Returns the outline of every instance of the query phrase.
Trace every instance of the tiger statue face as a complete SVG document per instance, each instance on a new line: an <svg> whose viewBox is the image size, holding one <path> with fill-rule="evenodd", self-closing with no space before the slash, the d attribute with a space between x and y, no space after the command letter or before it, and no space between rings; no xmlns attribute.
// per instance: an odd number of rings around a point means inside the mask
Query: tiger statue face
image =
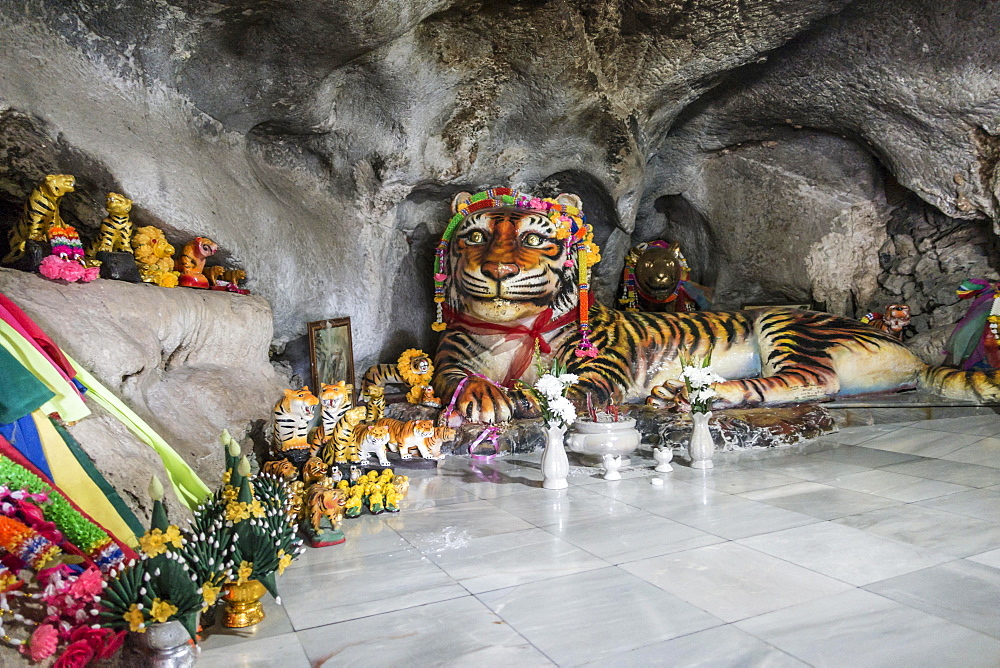
<svg viewBox="0 0 1000 668"><path fill-rule="evenodd" d="M320 401L311 393L308 387L304 387L298 390L290 389L284 390L283 397L275 407L275 412L285 413L305 419L312 419L316 407Z"/></svg>
<svg viewBox="0 0 1000 668"><path fill-rule="evenodd" d="M266 462L262 468L263 473L274 475L288 481L294 480L298 475L298 469L287 459L283 459Z"/></svg>
<svg viewBox="0 0 1000 668"><path fill-rule="evenodd" d="M576 268L566 266L567 254L564 243L556 237L556 227L544 213L511 207L485 208L467 215L455 231L449 254L449 268L451 277L447 299L450 307L489 322L503 323L533 317L549 306L558 316L570 310L577 303ZM582 203L576 195L563 194L555 198L559 203L581 208ZM470 192L457 194L451 206L454 214L459 203L471 197Z"/></svg>
<svg viewBox="0 0 1000 668"><path fill-rule="evenodd" d="M66 174L56 174L54 175L47 175L40 186L42 193L49 198L55 200L70 192L74 192L75 188L75 176Z"/></svg>
<svg viewBox="0 0 1000 668"><path fill-rule="evenodd" d="M106 202L106 209L109 214L123 216L131 212L133 201L118 193L108 192Z"/></svg>
<svg viewBox="0 0 1000 668"><path fill-rule="evenodd" d="M435 434L435 426L434 421L430 420L413 421L413 435L422 438L432 438Z"/></svg>
<svg viewBox="0 0 1000 668"><path fill-rule="evenodd" d="M905 327L909 325L911 318L910 308L908 305L896 304L887 305L883 320L888 331L894 332L901 332Z"/></svg>
<svg viewBox="0 0 1000 668"><path fill-rule="evenodd" d="M195 258L203 259L214 255L218 250L217 244L208 238L197 237L190 244L192 252Z"/></svg>
<svg viewBox="0 0 1000 668"><path fill-rule="evenodd" d="M337 383L331 384L322 384L321 389L322 390L319 398L320 402L325 409L337 409L344 405L349 399L353 391L353 385L345 383L347 381L338 381Z"/></svg>
<svg viewBox="0 0 1000 668"><path fill-rule="evenodd" d="M411 360L411 369L418 374L422 375L426 374L431 370L432 366L430 358L426 355L422 355Z"/></svg>
<svg viewBox="0 0 1000 668"><path fill-rule="evenodd" d="M388 427L384 426L371 426L366 430L365 439L367 443L375 445L384 445L388 443L390 436Z"/></svg>

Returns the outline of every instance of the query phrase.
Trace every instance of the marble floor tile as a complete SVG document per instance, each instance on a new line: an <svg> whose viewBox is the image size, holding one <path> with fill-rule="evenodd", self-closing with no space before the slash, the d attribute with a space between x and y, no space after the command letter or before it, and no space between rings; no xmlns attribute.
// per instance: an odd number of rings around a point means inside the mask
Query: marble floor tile
<svg viewBox="0 0 1000 668"><path fill-rule="evenodd" d="M386 523L410 543L421 549L447 549L456 544L472 538L527 529L533 527L529 523L506 512L484 500L398 513L386 519Z"/></svg>
<svg viewBox="0 0 1000 668"><path fill-rule="evenodd" d="M866 589L908 606L954 622L1000 639L1000 615L997 610L1000 603L1000 571L991 567L965 560L960 560L903 575L869 585ZM995 659L1000 662L1000 654Z"/></svg>
<svg viewBox="0 0 1000 668"><path fill-rule="evenodd" d="M931 419L919 421L912 424L915 428L982 436L987 437L1000 435L1000 415L992 413L988 414L960 417Z"/></svg>
<svg viewBox="0 0 1000 668"><path fill-rule="evenodd" d="M420 475L415 471L413 476L408 473L402 473L403 468L396 472L401 475L408 475L410 479L410 485L406 496L403 500L401 508L410 511L418 509L465 502L473 501L478 498L468 491L450 482L443 476L437 475Z"/></svg>
<svg viewBox="0 0 1000 668"><path fill-rule="evenodd" d="M850 589L850 585L735 543L724 543L625 564L621 568L728 622L746 618Z"/></svg>
<svg viewBox="0 0 1000 668"><path fill-rule="evenodd" d="M266 594L262 600L265 616L263 621L258 624L248 628L227 628L222 623L223 616L221 608L215 609L215 623L203 629L201 646L203 650L211 650L228 647L254 640L276 637L292 633L294 629L285 608L277 604L271 594ZM282 588L282 579L279 575L278 582L279 593L283 593Z"/></svg>
<svg viewBox="0 0 1000 668"><path fill-rule="evenodd" d="M988 636L862 590L852 591L816 600L738 622L737 627L814 666L873 667L893 666L939 668L943 666L981 667L994 666L1000 653L1000 642Z"/></svg>
<svg viewBox="0 0 1000 668"><path fill-rule="evenodd" d="M490 500L492 504L533 525L542 527L554 524L563 524L593 518L614 518L639 512L637 508L586 487L572 485L564 490L531 490ZM645 486L652 487L647 482Z"/></svg>
<svg viewBox="0 0 1000 668"><path fill-rule="evenodd" d="M809 457L852 464L869 468L876 468L920 459L919 456L903 454L851 445L839 445L839 446L816 451L808 456Z"/></svg>
<svg viewBox="0 0 1000 668"><path fill-rule="evenodd" d="M347 558L356 558L384 552L398 551L410 547L409 543L384 522L390 515L385 514L377 516L364 514L356 518L343 520L340 527L345 536L345 542L339 545L316 548L305 546L305 552L289 566L289 570L338 561Z"/></svg>
<svg viewBox="0 0 1000 668"><path fill-rule="evenodd" d="M869 467L817 458L811 456L794 456L780 457L756 462L753 468L809 481L824 480L830 478L869 471Z"/></svg>
<svg viewBox="0 0 1000 668"><path fill-rule="evenodd" d="M668 508L659 513L678 522L721 537L731 540L777 531L820 521L815 517L732 495L718 495L709 503L680 505Z"/></svg>
<svg viewBox="0 0 1000 668"><path fill-rule="evenodd" d="M895 505L900 502L885 498L838 488L814 482L800 482L795 484L744 493L739 496L789 510L827 520L846 516Z"/></svg>
<svg viewBox="0 0 1000 668"><path fill-rule="evenodd" d="M863 447L926 457L938 457L981 440L982 436L922 429L915 427L903 427L863 443Z"/></svg>
<svg viewBox="0 0 1000 668"><path fill-rule="evenodd" d="M996 468L1000 468L1000 438L985 438L977 442L949 453L941 458L947 460Z"/></svg>
<svg viewBox="0 0 1000 668"><path fill-rule="evenodd" d="M937 459L924 459L919 461L907 462L888 466L882 469L891 472L938 480L971 487L985 487L1000 484L1000 469Z"/></svg>
<svg viewBox="0 0 1000 668"><path fill-rule="evenodd" d="M254 640L249 640L234 646L212 649L203 649L196 663L199 668L272 668L277 665L286 668L310 668L311 664L302 646L294 633L287 633L279 636Z"/></svg>
<svg viewBox="0 0 1000 668"><path fill-rule="evenodd" d="M961 485L900 474L882 470L870 470L866 472L823 480L824 484L908 503L930 499L971 489Z"/></svg>
<svg viewBox="0 0 1000 668"><path fill-rule="evenodd" d="M640 511L636 514L615 518L600 518L545 527L546 531L610 563L617 564L722 542L720 538L662 517Z"/></svg>
<svg viewBox="0 0 1000 668"><path fill-rule="evenodd" d="M542 529L531 529L469 539L465 544L446 550L429 550L425 553L439 567L470 592L477 593L548 579L608 566L608 562Z"/></svg>
<svg viewBox="0 0 1000 668"><path fill-rule="evenodd" d="M996 569L1000 569L1000 548L975 555L966 558L971 561L989 566Z"/></svg>
<svg viewBox="0 0 1000 668"><path fill-rule="evenodd" d="M313 667L360 666L450 665L455 666L553 666L552 662L475 597L461 598L311 629L297 634Z"/></svg>
<svg viewBox="0 0 1000 668"><path fill-rule="evenodd" d="M794 477L759 469L715 470L717 469L701 470L692 469L685 467L675 467L675 471L668 474L690 484L704 486L719 492L734 494L791 484L801 480Z"/></svg>
<svg viewBox="0 0 1000 668"><path fill-rule="evenodd" d="M279 584L287 612L296 631L300 630L468 595L467 591L419 552L411 548L403 551L376 554L361 558L347 559L305 568L286 571Z"/></svg>
<svg viewBox="0 0 1000 668"><path fill-rule="evenodd" d="M671 473L665 473L655 476L663 482L659 485L653 485L650 481L654 478L638 480L624 480L604 485L587 487L589 491L604 495L634 507L659 514L666 509L691 504L695 505L710 504L715 499L730 496L700 485L690 484L676 477Z"/></svg>
<svg viewBox="0 0 1000 668"><path fill-rule="evenodd" d="M965 516L993 522L1000 522L1000 489L976 489L924 501L920 501L919 505Z"/></svg>
<svg viewBox="0 0 1000 668"><path fill-rule="evenodd" d="M1000 525L912 504L882 509L838 519L836 523L856 528L889 539L944 553L956 557L964 557L977 554L1000 547Z"/></svg>
<svg viewBox="0 0 1000 668"><path fill-rule="evenodd" d="M501 464L497 465L470 461L468 469L443 472L441 474L448 482L480 499L491 499L528 490L541 488L543 477L539 469Z"/></svg>
<svg viewBox="0 0 1000 668"><path fill-rule="evenodd" d="M847 445L858 445L872 439L877 437L899 429L910 424L906 422L894 423L848 427L840 429L836 432L824 435L824 439Z"/></svg>
<svg viewBox="0 0 1000 668"><path fill-rule="evenodd" d="M555 663L568 666L614 657L645 645L696 632L721 624L720 620L664 591L615 567L602 569L481 594L477 597Z"/></svg>
<svg viewBox="0 0 1000 668"><path fill-rule="evenodd" d="M637 649L615 657L585 664L589 666L605 666L609 668L659 666L672 666L687 668L745 667L770 668L804 668L808 665L731 625L725 625Z"/></svg>
<svg viewBox="0 0 1000 668"><path fill-rule="evenodd" d="M829 522L821 522L809 525L739 540L740 544L854 585L861 586L950 561L955 558L944 554L878 537L853 528Z"/></svg>

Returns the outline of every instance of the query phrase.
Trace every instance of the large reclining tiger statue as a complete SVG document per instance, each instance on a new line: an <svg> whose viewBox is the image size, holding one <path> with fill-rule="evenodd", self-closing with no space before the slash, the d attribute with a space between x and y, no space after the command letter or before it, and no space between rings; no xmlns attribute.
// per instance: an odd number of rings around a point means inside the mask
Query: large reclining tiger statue
<svg viewBox="0 0 1000 668"><path fill-rule="evenodd" d="M577 196L564 194L553 200L538 200L501 187L481 194L460 193L454 200L449 242L440 244L441 263L435 276L447 326L436 355L435 391L447 402L458 389L455 406L468 420L488 422L538 415L533 405L513 387L518 379L532 384L536 373L530 352L536 345L545 368L555 359L581 378L569 395L580 406L589 392L597 405L608 402L642 402L678 379L682 359L700 359L711 352L712 368L727 381L716 385L716 408L783 404L920 387L950 398L980 401L1000 399L1000 372L965 372L951 368L927 366L893 337L862 323L824 313L774 308L726 312L659 313L621 312L594 303L589 310L589 337L599 352L595 358L580 353L581 336L575 311L580 293L576 249L563 241L567 219L582 223L581 202Z"/></svg>

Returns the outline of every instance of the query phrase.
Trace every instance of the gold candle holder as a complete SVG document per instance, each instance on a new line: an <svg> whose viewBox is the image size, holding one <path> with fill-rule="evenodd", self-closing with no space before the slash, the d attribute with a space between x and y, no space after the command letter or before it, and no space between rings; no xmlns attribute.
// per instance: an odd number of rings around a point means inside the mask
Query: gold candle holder
<svg viewBox="0 0 1000 668"><path fill-rule="evenodd" d="M251 580L242 584L232 583L225 585L223 596L225 607L224 625L229 628L244 628L255 625L263 620L265 615L262 604L260 600L266 592L266 588L258 580Z"/></svg>

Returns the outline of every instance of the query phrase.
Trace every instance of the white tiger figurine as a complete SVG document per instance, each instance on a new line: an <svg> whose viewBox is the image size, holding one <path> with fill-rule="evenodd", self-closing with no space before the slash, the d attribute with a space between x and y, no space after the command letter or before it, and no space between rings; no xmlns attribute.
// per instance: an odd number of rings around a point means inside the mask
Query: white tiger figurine
<svg viewBox="0 0 1000 668"><path fill-rule="evenodd" d="M369 457L373 452L377 455L380 465L384 467L391 466L386 455L386 447L390 440L389 429L383 426L365 426L357 430L356 439L358 450L362 464L367 464Z"/></svg>
<svg viewBox="0 0 1000 668"><path fill-rule="evenodd" d="M307 438L310 424L313 418L314 412L319 401L309 390L307 386L298 390L288 389L284 390L283 398L275 405L273 415L273 449L278 453L290 450L309 449Z"/></svg>

